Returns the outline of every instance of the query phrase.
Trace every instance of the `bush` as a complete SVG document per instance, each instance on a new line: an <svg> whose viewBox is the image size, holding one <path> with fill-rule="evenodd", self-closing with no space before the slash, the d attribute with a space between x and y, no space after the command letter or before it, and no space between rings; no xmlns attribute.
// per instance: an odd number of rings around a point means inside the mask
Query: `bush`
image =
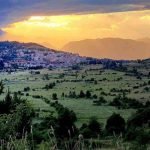
<svg viewBox="0 0 150 150"><path fill-rule="evenodd" d="M90 118L90 119L88 124L83 124L81 128L80 129L80 133L83 134L84 138L89 138L94 137L95 138L99 136L97 135L100 135L102 130L102 126L97 120L95 117L94 117Z"/></svg>
<svg viewBox="0 0 150 150"><path fill-rule="evenodd" d="M124 95L123 96L119 95L118 96L114 98L112 102L111 101L109 105L111 106L115 106L119 108L127 109L132 108L136 109L139 108L143 108L144 106L142 103L134 99L129 98Z"/></svg>
<svg viewBox="0 0 150 150"><path fill-rule="evenodd" d="M88 128L96 135L100 134L102 129L101 130L101 125L94 116L93 118L92 116L92 119L91 117L88 125Z"/></svg>
<svg viewBox="0 0 150 150"><path fill-rule="evenodd" d="M93 99L97 99L97 95L95 93L92 97Z"/></svg>
<svg viewBox="0 0 150 150"><path fill-rule="evenodd" d="M57 95L58 94L54 93L52 95L52 99L54 100L58 100Z"/></svg>
<svg viewBox="0 0 150 150"><path fill-rule="evenodd" d="M84 98L85 97L85 93L81 90L79 96L79 98Z"/></svg>
<svg viewBox="0 0 150 150"><path fill-rule="evenodd" d="M52 83L48 83L50 84L45 85L44 89L49 90L49 89L53 89L56 85L56 83L54 82Z"/></svg>
<svg viewBox="0 0 150 150"><path fill-rule="evenodd" d="M75 91L72 92L71 90L69 93L69 97L72 98L76 98L77 96Z"/></svg>
<svg viewBox="0 0 150 150"><path fill-rule="evenodd" d="M126 134L126 140L131 141L135 141L141 145L144 145L149 143L150 141L150 131L145 130L142 128L135 128L137 129L133 128L132 128L128 129L128 130Z"/></svg>
<svg viewBox="0 0 150 150"><path fill-rule="evenodd" d="M141 145L145 145L150 143L150 131L144 131L142 128L141 131L140 129L136 138L136 141Z"/></svg>
<svg viewBox="0 0 150 150"><path fill-rule="evenodd" d="M131 119L130 117L127 123L127 128L129 129L130 128L134 128L141 127L145 124L148 124L146 125L150 126L149 122L150 118L150 107L142 109L141 109L135 113L135 114L131 116Z"/></svg>
<svg viewBox="0 0 150 150"><path fill-rule="evenodd" d="M24 90L24 92L30 91L30 87L25 87Z"/></svg>
<svg viewBox="0 0 150 150"><path fill-rule="evenodd" d="M94 105L99 105L103 104L107 102L104 98L105 97L100 96L102 97L99 97L99 100L97 100L93 101Z"/></svg>
<svg viewBox="0 0 150 150"><path fill-rule="evenodd" d="M86 98L90 98L91 97L91 93L88 89L86 92Z"/></svg>
<svg viewBox="0 0 150 150"><path fill-rule="evenodd" d="M2 81L0 81L0 94L2 94L4 89L4 85Z"/></svg>
<svg viewBox="0 0 150 150"><path fill-rule="evenodd" d="M39 99L42 97L39 95L34 95L31 97Z"/></svg>
<svg viewBox="0 0 150 150"><path fill-rule="evenodd" d="M125 122L124 118L121 117L120 114L115 114L115 113L109 117L106 124L106 127L105 127L108 134L113 134L113 133L117 134L124 133L125 129Z"/></svg>
<svg viewBox="0 0 150 150"><path fill-rule="evenodd" d="M26 96L29 96L29 93L26 93Z"/></svg>
<svg viewBox="0 0 150 150"><path fill-rule="evenodd" d="M67 138L72 137L76 134L77 130L75 124L73 123L75 123L77 119L76 114L72 111L68 110L70 109L64 108L63 107L57 111L58 113L57 123L58 122L55 132L56 130L56 133L57 137L62 138Z"/></svg>

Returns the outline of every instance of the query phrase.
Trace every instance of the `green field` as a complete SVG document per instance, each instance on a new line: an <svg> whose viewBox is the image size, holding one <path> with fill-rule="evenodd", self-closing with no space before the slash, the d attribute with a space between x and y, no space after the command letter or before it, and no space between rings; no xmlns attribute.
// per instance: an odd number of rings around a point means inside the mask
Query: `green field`
<svg viewBox="0 0 150 150"><path fill-rule="evenodd" d="M53 102L52 98L52 94L56 93L58 97L58 102L71 109L76 113L78 119L77 124L79 127L83 123L87 122L91 116L96 116L99 121L104 124L110 115L115 112L121 114L127 120L131 114L135 112L135 109L118 109L114 107L106 105L98 106L93 105L93 99L79 98L78 99L66 97L62 97L62 92L64 95L68 95L70 91L75 91L78 95L82 89L85 93L88 89L92 95L97 95L97 97L103 96L108 102L112 101L115 96L120 94L116 92L112 94L111 89L115 88L118 89L130 89L130 93L127 93L127 97L134 98L138 100L143 102L143 103L147 101L150 97L149 91L144 91L144 86L140 86L149 81L148 77L142 77L142 80L137 79L135 76L128 76L123 72L111 70L103 70L101 65L85 65L87 66L82 66L80 70L76 71L69 69L56 69L50 70L46 69L40 70L40 74L31 74L31 71L18 71L10 74L6 73L0 73L0 79L4 81L5 87L5 93L9 88L12 93L18 91L22 92L21 97L28 100L32 105L36 109L40 110L39 114L43 117L47 114L44 110L50 110L55 112L54 108L47 104L43 99L33 97L38 95L46 98ZM46 84L52 83L53 82L57 83L54 88L46 90L44 88ZM27 86L31 89L26 92L24 90ZM106 95L102 95L102 92L106 93ZM134 88L135 86L139 86L138 88ZM3 98L1 95L1 99Z"/></svg>

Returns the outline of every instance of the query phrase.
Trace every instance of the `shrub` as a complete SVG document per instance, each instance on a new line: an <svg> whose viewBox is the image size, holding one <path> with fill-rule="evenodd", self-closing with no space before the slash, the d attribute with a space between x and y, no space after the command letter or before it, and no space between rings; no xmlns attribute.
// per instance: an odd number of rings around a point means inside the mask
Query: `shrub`
<svg viewBox="0 0 150 150"><path fill-rule="evenodd" d="M90 98L91 97L91 93L88 89L86 92L86 98Z"/></svg>
<svg viewBox="0 0 150 150"><path fill-rule="evenodd" d="M84 137L85 138L98 137L98 135L100 135L102 130L102 126L97 120L95 117L91 117L88 123L89 124L83 124L80 129L80 133L82 133Z"/></svg>
<svg viewBox="0 0 150 150"><path fill-rule="evenodd" d="M79 98L84 98L85 97L85 93L81 90L79 96Z"/></svg>
<svg viewBox="0 0 150 150"><path fill-rule="evenodd" d="M115 113L109 117L106 124L106 127L105 127L108 134L114 134L112 133L118 134L123 133L125 130L125 122L124 118L121 117L120 114L115 114Z"/></svg>
<svg viewBox="0 0 150 150"><path fill-rule="evenodd" d="M24 92L30 91L30 87L25 87L24 90Z"/></svg>
<svg viewBox="0 0 150 150"><path fill-rule="evenodd" d="M57 95L58 94L54 93L52 95L52 99L54 100L58 100Z"/></svg>
<svg viewBox="0 0 150 150"><path fill-rule="evenodd" d="M130 129L128 128L133 128L142 127L144 123L145 124L148 124L148 126L150 126L149 123L150 117L150 108L148 107L149 108L145 108L138 111L133 115L129 119L127 123L127 128Z"/></svg>

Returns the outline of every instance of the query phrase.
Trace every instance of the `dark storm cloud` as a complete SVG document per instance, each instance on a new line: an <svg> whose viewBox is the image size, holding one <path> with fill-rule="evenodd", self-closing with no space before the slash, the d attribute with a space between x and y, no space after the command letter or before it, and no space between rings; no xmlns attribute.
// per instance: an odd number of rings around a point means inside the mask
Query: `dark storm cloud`
<svg viewBox="0 0 150 150"><path fill-rule="evenodd" d="M74 14L87 13L96 13L101 12L105 13L110 12L127 11L134 10L139 10L150 9L150 1L148 0L0 0L0 25L1 27L13 22L23 20L27 18L32 15L50 15L65 14L69 14L76 13Z"/></svg>

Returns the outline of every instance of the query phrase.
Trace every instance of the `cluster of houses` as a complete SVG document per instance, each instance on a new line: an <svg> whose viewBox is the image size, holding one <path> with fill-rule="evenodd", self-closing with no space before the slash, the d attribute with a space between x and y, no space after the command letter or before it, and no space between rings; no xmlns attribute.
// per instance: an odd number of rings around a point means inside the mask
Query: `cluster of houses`
<svg viewBox="0 0 150 150"><path fill-rule="evenodd" d="M10 45L8 47L8 42L5 47L5 43L1 44L0 42L0 62L3 63L2 65L4 69L10 69L8 68L15 69L25 69L40 68L59 67L66 67L71 66L78 63L86 61L86 58L82 57L81 57L77 54L73 54L64 52L56 51L46 48L41 47L40 49L35 46L35 49L33 45L31 49L29 46L22 45L24 46L20 46L21 44L20 42L18 47L18 43L12 43L10 41L9 44L11 43L11 46Z"/></svg>

